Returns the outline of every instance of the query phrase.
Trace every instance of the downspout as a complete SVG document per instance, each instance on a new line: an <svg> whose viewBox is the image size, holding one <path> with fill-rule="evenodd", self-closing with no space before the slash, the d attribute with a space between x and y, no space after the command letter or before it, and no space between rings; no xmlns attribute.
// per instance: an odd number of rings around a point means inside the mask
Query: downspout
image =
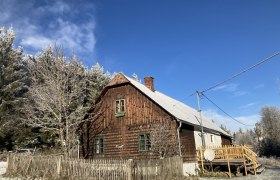
<svg viewBox="0 0 280 180"><path fill-rule="evenodd" d="M80 159L80 142L79 139L77 139L77 147L78 149L77 149L77 158ZM79 138L79 137L78 137Z"/></svg>
<svg viewBox="0 0 280 180"><path fill-rule="evenodd" d="M178 140L179 148L179 155L182 156L181 149L180 135L180 131L182 124L183 123L176 118L177 122L178 120L179 125L177 129Z"/></svg>

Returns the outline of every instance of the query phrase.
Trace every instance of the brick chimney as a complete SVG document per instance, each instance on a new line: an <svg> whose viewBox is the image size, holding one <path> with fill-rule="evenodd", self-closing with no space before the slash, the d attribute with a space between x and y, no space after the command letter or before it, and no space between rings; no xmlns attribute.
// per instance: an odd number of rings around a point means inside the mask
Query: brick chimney
<svg viewBox="0 0 280 180"><path fill-rule="evenodd" d="M154 78L150 76L146 77L144 79L144 85L152 91L154 92L155 91L154 86Z"/></svg>

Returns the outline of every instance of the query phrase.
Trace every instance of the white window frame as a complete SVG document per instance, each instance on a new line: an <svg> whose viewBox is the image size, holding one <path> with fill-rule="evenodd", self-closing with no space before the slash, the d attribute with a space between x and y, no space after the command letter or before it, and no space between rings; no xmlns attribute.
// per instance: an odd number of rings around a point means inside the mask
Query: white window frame
<svg viewBox="0 0 280 180"><path fill-rule="evenodd" d="M117 99L119 100L115 100L115 107L114 105L115 109L115 114L118 115L124 115L124 114L126 111L126 104L125 99Z"/></svg>

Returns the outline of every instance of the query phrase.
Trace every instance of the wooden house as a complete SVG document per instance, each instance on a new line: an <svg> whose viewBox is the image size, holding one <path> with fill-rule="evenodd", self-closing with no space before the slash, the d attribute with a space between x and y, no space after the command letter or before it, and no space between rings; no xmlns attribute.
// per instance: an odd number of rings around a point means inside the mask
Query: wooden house
<svg viewBox="0 0 280 180"><path fill-rule="evenodd" d="M80 139L82 146L81 153L84 158L113 158L117 157L126 158L157 158L158 154L152 150L152 133L157 131L157 128L163 125L168 124L167 132L171 134L164 144L173 143L177 149L176 154L182 156L187 168L194 170L196 162L196 148L201 146L201 129L198 111L160 92L155 90L154 81L153 77L146 77L143 84L138 81L128 77L122 73L118 73L105 88L97 100L95 107L89 110L86 118L89 118L90 122L82 124L82 133ZM205 142L207 146L219 146L232 143L230 135L225 132L212 122L203 117L203 123L205 135Z"/></svg>

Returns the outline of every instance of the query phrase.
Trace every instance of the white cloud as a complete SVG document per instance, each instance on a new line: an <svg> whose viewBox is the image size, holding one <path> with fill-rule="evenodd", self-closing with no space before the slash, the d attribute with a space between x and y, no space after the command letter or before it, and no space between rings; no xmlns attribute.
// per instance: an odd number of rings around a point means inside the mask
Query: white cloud
<svg viewBox="0 0 280 180"><path fill-rule="evenodd" d="M237 120L247 125L253 125L251 126L245 126L237 122L231 118L223 114L218 113L217 111L212 109L208 109L208 110L203 111L203 115L209 119L210 120L214 120L217 125L221 125L222 124L232 131L233 132L238 131L240 127L241 128L244 130L246 129L250 129L254 128L255 123L259 121L260 120L260 116L257 114L255 114L243 116L233 117Z"/></svg>
<svg viewBox="0 0 280 180"><path fill-rule="evenodd" d="M89 22L85 24L79 25L73 23L69 21L64 21L63 19L59 19L57 20L58 28L57 37L57 42L67 46L68 48L81 52L85 50L90 51L88 52L93 52L95 46L96 40L93 31L95 28L95 23L93 22Z"/></svg>
<svg viewBox="0 0 280 180"><path fill-rule="evenodd" d="M71 53L74 51L77 55L82 54L92 54L95 49L96 39L95 32L96 26L94 17L92 15L94 11L94 6L92 3L88 4L85 2L81 3L72 1L52 0L38 2L34 0L27 1L29 2L13 0L10 1L6 0L0 1L0 24L7 26L13 26L17 36L16 41L17 39L19 45L23 46L25 50L32 51L26 53L31 53L46 48L49 44L54 43L61 45L67 53Z"/></svg>
<svg viewBox="0 0 280 180"><path fill-rule="evenodd" d="M253 88L256 89L260 89L265 87L264 83L262 83L257 85Z"/></svg>
<svg viewBox="0 0 280 180"><path fill-rule="evenodd" d="M66 2L60 1L55 1L54 3L50 3L44 6L38 8L38 10L40 13L44 13L49 12L59 14L69 12L71 10L70 6Z"/></svg>
<svg viewBox="0 0 280 180"><path fill-rule="evenodd" d="M235 97L238 97L243 96L249 94L247 91L241 90L240 91L239 84L235 83L231 83L227 84L221 85L213 89L215 91L224 91L232 94L234 98Z"/></svg>
<svg viewBox="0 0 280 180"><path fill-rule="evenodd" d="M248 94L248 92L247 91L243 91L239 90L239 91L234 92L234 97L238 97L243 96Z"/></svg>
<svg viewBox="0 0 280 180"><path fill-rule="evenodd" d="M7 21L9 19L10 15L10 13L8 12L3 11L1 12L0 10L0 16L2 20L3 21Z"/></svg>
<svg viewBox="0 0 280 180"><path fill-rule="evenodd" d="M213 89L214 91L223 90L228 92L232 92L236 91L239 85L240 84L231 83L229 84L227 84L219 86Z"/></svg>
<svg viewBox="0 0 280 180"><path fill-rule="evenodd" d="M256 114L252 114L254 115L242 116L236 117L236 119L244 123L245 124L250 125L254 125L249 128L253 128L255 124L259 121L260 121L261 118L260 115Z"/></svg>
<svg viewBox="0 0 280 180"><path fill-rule="evenodd" d="M34 48L35 49L43 49L47 48L47 46L53 42L51 39L46 37L37 35L38 36L27 36L24 40L23 38L20 44L26 47L29 46Z"/></svg>
<svg viewBox="0 0 280 180"><path fill-rule="evenodd" d="M253 102L249 103L245 105L238 107L241 109L246 109L251 107L259 103L257 102Z"/></svg>

